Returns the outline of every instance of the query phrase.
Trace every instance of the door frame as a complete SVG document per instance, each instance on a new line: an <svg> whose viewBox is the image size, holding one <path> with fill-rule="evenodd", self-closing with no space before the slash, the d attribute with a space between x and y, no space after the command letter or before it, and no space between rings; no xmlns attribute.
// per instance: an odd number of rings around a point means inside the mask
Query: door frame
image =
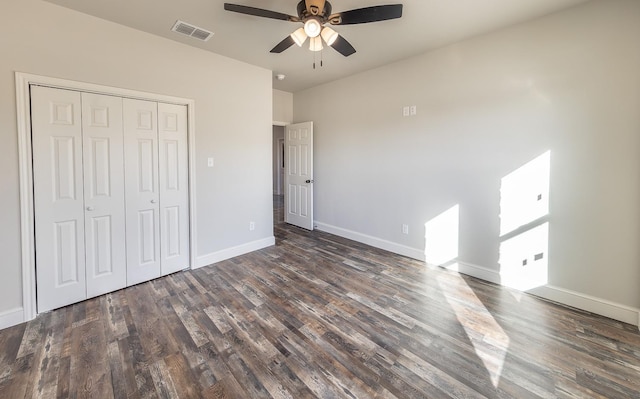
<svg viewBox="0 0 640 399"><path fill-rule="evenodd" d="M34 319L37 315L36 300L35 247L33 181L31 137L31 123L30 86L35 85L129 98L182 105L187 105L187 122L189 202L189 268L193 269L196 264L195 257L197 253L196 246L195 169L195 101L190 99L101 85L31 74L15 72L19 167L21 246L22 285L23 297L23 322Z"/></svg>
<svg viewBox="0 0 640 399"><path fill-rule="evenodd" d="M271 126L277 126L282 127L284 128L285 136L286 138L286 127L293 123L285 122L273 121ZM283 177L281 182L280 182L282 187L278 188L282 191L277 195L284 195L284 177ZM286 175L286 161L285 166L284 170ZM272 144L273 142L273 136L272 134ZM284 153L282 156L283 156L284 159ZM272 173L273 175L273 170Z"/></svg>
<svg viewBox="0 0 640 399"><path fill-rule="evenodd" d="M286 173L285 158L284 154L285 150L285 139L280 137L277 141L278 167L277 165L277 195L281 196L284 195L284 178Z"/></svg>

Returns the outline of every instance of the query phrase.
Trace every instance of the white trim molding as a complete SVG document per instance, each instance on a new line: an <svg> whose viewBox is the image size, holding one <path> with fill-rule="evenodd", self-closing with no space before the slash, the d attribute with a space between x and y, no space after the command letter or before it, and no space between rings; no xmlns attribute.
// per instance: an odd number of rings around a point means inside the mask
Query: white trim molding
<svg viewBox="0 0 640 399"><path fill-rule="evenodd" d="M539 297L606 317L640 327L640 309L630 307L585 294L550 285L532 289L525 292ZM425 261L424 251L360 233L315 221L316 229L401 255L422 261ZM462 261L456 260L450 264L438 266L427 263L428 267L440 267L496 284L502 285L500 271Z"/></svg>
<svg viewBox="0 0 640 399"><path fill-rule="evenodd" d="M19 324L25 321L23 315L24 317L24 312L23 308L17 308L11 309L0 313L0 330Z"/></svg>
<svg viewBox="0 0 640 399"><path fill-rule="evenodd" d="M17 121L19 152L20 211L21 235L21 257L23 304L23 321L31 320L36 316L35 255L33 185L31 142L30 96L29 87L31 79L27 74L16 73L16 93Z"/></svg>
<svg viewBox="0 0 640 399"><path fill-rule="evenodd" d="M640 309L630 307L596 297L581 293L550 285L546 285L525 291L527 293L561 304L579 309L640 327ZM500 272L480 266L462 262L458 262L448 266L444 266L444 268L487 281L502 286Z"/></svg>
<svg viewBox="0 0 640 399"><path fill-rule="evenodd" d="M501 286L501 277L498 271L481 266L469 263L458 261L456 261L450 265L440 266L446 269L450 270L496 284Z"/></svg>
<svg viewBox="0 0 640 399"><path fill-rule="evenodd" d="M317 229L334 235L349 239L391 252L425 262L424 250L417 249L372 236L334 226L316 221L314 224Z"/></svg>
<svg viewBox="0 0 640 399"><path fill-rule="evenodd" d="M640 327L640 309L630 307L596 297L551 285L541 286L528 291L527 292L540 297L576 308L600 315Z"/></svg>
<svg viewBox="0 0 640 399"><path fill-rule="evenodd" d="M19 322L32 320L37 315L36 298L36 288L34 232L33 228L34 222L32 164L30 115L30 86L36 85L130 98L175 104L187 106L187 115L188 121L187 134L189 152L188 163L190 208L189 212L190 234L190 267L194 268L197 253L195 195L196 191L195 182L195 101L190 99L75 81L17 72L15 72L16 94L20 189L20 206L23 304L21 311L23 319ZM11 316L0 315L0 324L4 316L13 321L18 319L12 314L20 310L8 312Z"/></svg>
<svg viewBox="0 0 640 399"><path fill-rule="evenodd" d="M266 238L222 250L198 257L194 269L206 266L232 258L271 246L275 245L275 237L271 236Z"/></svg>
<svg viewBox="0 0 640 399"><path fill-rule="evenodd" d="M550 285L546 285L525 291L527 293L561 304L593 313L640 327L640 309L630 307L585 294ZM444 268L487 281L502 286L500 272L484 267L463 262L456 262L451 265L443 266Z"/></svg>

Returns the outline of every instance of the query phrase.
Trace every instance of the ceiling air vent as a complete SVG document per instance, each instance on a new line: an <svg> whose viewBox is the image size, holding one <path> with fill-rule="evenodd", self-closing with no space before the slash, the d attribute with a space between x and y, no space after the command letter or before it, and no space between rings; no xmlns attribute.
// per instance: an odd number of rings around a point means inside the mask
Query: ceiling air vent
<svg viewBox="0 0 640 399"><path fill-rule="evenodd" d="M203 41L208 41L214 33L206 30L187 23L183 21L177 20L171 30L194 38Z"/></svg>

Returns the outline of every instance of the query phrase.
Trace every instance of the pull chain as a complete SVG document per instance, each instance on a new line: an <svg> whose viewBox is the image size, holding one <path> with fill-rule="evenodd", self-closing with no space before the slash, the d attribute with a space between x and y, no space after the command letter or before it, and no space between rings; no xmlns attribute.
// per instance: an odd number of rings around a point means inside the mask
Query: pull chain
<svg viewBox="0 0 640 399"><path fill-rule="evenodd" d="M320 67L323 67L323 50L320 50ZM313 68L315 71L316 67L316 52L313 52L314 54Z"/></svg>
<svg viewBox="0 0 640 399"><path fill-rule="evenodd" d="M323 49L321 49L320 52L320 67L323 67ZM313 61L313 68L315 71L316 67L316 55L317 51L313 51L314 60Z"/></svg>

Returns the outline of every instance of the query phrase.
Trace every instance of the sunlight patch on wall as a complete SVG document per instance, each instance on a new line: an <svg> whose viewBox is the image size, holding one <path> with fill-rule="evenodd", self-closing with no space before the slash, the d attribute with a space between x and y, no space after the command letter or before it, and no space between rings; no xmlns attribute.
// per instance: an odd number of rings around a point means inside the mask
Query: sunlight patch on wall
<svg viewBox="0 0 640 399"><path fill-rule="evenodd" d="M467 284L461 276L456 276L460 281L456 286L457 292L453 295L449 295L450 289L446 287L447 283L442 276L438 276L438 283L447 301L456 315L458 321L463 327L468 338L473 345L475 352L482 362L490 377L494 387L498 387L510 343L509 337Z"/></svg>
<svg viewBox="0 0 640 399"><path fill-rule="evenodd" d="M456 205L425 223L425 258L427 263L433 265L443 265L457 258L458 257L459 235L459 205Z"/></svg>
<svg viewBox="0 0 640 399"><path fill-rule="evenodd" d="M523 291L546 285L548 281L548 248L549 226L548 218L549 210L550 162L550 151L547 151L503 178L501 182L500 225L501 239L499 260L501 280L502 284Z"/></svg>
<svg viewBox="0 0 640 399"><path fill-rule="evenodd" d="M502 236L511 232L548 214L549 210L550 150L543 154L501 179L500 226L500 235Z"/></svg>
<svg viewBox="0 0 640 399"><path fill-rule="evenodd" d="M519 290L526 291L533 288L546 285L548 281L548 223L544 223L523 233L501 243L500 248L500 257L499 261L500 265L502 284Z"/></svg>

